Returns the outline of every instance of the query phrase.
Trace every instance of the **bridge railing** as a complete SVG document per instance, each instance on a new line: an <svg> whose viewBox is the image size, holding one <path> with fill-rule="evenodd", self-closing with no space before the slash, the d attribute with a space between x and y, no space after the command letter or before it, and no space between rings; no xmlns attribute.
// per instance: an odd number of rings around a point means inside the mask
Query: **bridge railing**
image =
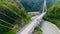
<svg viewBox="0 0 60 34"><path fill-rule="evenodd" d="M39 24L40 24L40 23L42 19L46 13L47 9L46 11L46 0L44 0L44 4L42 13L33 20L30 24L26 26L26 29L25 27L23 31L20 31L16 34L31 34L34 30L35 27Z"/></svg>
<svg viewBox="0 0 60 34"><path fill-rule="evenodd" d="M40 24L41 20L46 13L45 11L44 13L43 13L40 15L28 25L26 26L28 27L24 28L24 30L17 33L18 34L31 34L36 26L39 24Z"/></svg>

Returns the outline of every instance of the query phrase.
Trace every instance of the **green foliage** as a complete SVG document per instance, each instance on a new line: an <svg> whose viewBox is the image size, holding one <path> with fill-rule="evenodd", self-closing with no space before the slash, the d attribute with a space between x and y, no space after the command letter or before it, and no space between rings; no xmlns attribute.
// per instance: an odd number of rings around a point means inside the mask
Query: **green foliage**
<svg viewBox="0 0 60 34"><path fill-rule="evenodd" d="M10 30L12 29L10 29L0 25L0 34L4 34Z"/></svg>
<svg viewBox="0 0 60 34"><path fill-rule="evenodd" d="M9 34L16 34L17 30L19 29L24 25L28 24L31 20L30 18L31 18L29 15L28 16L24 7L19 5L15 2L9 2L5 0L0 0L0 23L1 25L0 26L3 26L1 27L0 28L0 34L6 34L4 33ZM12 29L15 24L18 24L19 25L18 29L13 29L15 30ZM23 20L25 24L22 25L21 22L22 24L21 20ZM27 22L27 20L28 20L28 21ZM20 26L21 26L21 27L20 28Z"/></svg>
<svg viewBox="0 0 60 34"><path fill-rule="evenodd" d="M45 17L43 18L46 20L51 22L56 25L56 26L60 28L60 4L55 4L49 8Z"/></svg>
<svg viewBox="0 0 60 34"><path fill-rule="evenodd" d="M42 30L38 27L36 27L35 30L38 34L42 34Z"/></svg>
<svg viewBox="0 0 60 34"><path fill-rule="evenodd" d="M11 30L8 32L4 34L16 34L17 33L15 29Z"/></svg>

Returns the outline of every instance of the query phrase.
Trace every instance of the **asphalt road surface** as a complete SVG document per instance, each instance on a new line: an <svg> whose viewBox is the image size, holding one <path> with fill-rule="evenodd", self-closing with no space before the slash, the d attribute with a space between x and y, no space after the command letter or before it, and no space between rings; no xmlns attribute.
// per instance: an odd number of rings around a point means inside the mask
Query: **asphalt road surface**
<svg viewBox="0 0 60 34"><path fill-rule="evenodd" d="M41 22L40 26L41 30L42 28L43 34L60 34L59 29L55 26L57 25L51 24L53 23L46 21L42 21L44 22Z"/></svg>

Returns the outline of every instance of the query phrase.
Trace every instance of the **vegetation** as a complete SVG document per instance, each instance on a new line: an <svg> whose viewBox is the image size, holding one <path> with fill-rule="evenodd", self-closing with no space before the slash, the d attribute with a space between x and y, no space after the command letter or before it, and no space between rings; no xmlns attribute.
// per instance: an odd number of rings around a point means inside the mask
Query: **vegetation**
<svg viewBox="0 0 60 34"><path fill-rule="evenodd" d="M0 0L0 34L16 34L17 31L20 30L21 28L27 24L31 21L31 18L33 15L28 15L26 11L37 11L42 9L42 5L41 5L43 3L43 0L35 0L35 1L32 1L30 2L30 0L28 1L29 3L26 2L28 0L25 0L25 3L24 3L24 0L21 0L21 3L20 3L20 0L13 0L13 1L12 0ZM46 16L44 17L45 20L49 21L55 24L56 25L60 28L60 23L59 23L60 22L60 5L59 4L60 2L58 4L54 4L53 6L48 9ZM35 30L38 34L42 34L42 32L39 27L36 27ZM51 1L49 2L48 0L47 3L51 5L48 5L48 7L53 4L53 1L52 2ZM17 27L14 26L17 25ZM40 4L41 1L41 4ZM21 4L21 3L23 3ZM23 6L25 6L23 7ZM24 7L26 7L24 8ZM37 1L37 2L36 1ZM27 4L26 4L27 3ZM23 4L23 5L22 4Z"/></svg>
<svg viewBox="0 0 60 34"><path fill-rule="evenodd" d="M23 6L22 7L20 3L20 5L15 2L13 2L9 1L9 2L5 0L0 0L0 34L17 34L15 33L25 25L29 23L31 21L30 17L26 12L25 8ZM14 25L16 25L17 24L19 26L14 28ZM28 20L28 21L27 22L27 20Z"/></svg>
<svg viewBox="0 0 60 34"><path fill-rule="evenodd" d="M35 28L36 34L42 34L42 30L38 27Z"/></svg>
<svg viewBox="0 0 60 34"><path fill-rule="evenodd" d="M57 3L53 5L47 10L47 13L45 17L44 16L44 20L50 21L51 22L56 25L56 26L60 28L60 4L58 3L57 5Z"/></svg>
<svg viewBox="0 0 60 34"><path fill-rule="evenodd" d="M44 0L21 0L22 5L29 11L27 12L31 11L30 12L38 11L42 11L43 7ZM47 8L48 8L56 2L58 1L56 0L46 0L47 2Z"/></svg>

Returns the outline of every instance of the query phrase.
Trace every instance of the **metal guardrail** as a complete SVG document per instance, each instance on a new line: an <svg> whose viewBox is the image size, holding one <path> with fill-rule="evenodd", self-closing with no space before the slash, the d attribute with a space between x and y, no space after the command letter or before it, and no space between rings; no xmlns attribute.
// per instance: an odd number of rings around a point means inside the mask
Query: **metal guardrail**
<svg viewBox="0 0 60 34"><path fill-rule="evenodd" d="M43 13L40 15L28 25L22 32L18 32L17 34L31 34L36 26L41 23L39 23L43 17L46 13L45 11L44 13Z"/></svg>

